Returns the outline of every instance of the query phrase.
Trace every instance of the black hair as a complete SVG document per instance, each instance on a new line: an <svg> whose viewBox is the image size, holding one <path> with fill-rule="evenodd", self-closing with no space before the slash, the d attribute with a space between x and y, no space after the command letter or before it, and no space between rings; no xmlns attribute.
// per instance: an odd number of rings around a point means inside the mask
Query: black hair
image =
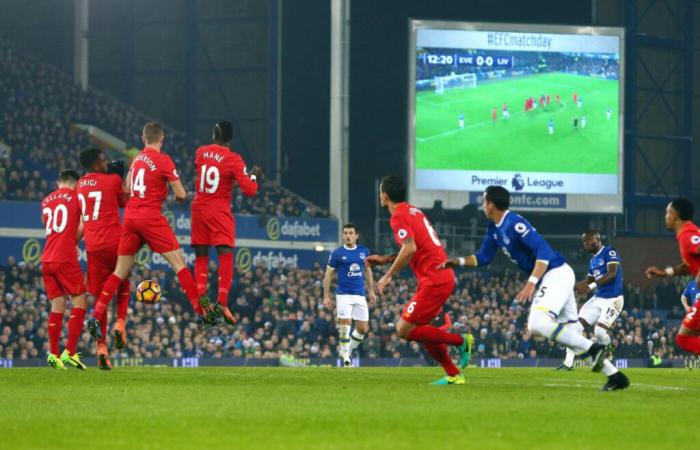
<svg viewBox="0 0 700 450"><path fill-rule="evenodd" d="M406 185L404 181L400 177L394 176L386 176L382 178L380 186L380 191L387 194L390 200L395 203L400 203L406 201Z"/></svg>
<svg viewBox="0 0 700 450"><path fill-rule="evenodd" d="M227 121L221 121L216 123L213 131L214 140L218 142L226 143L231 141L233 138L233 128L231 123Z"/></svg>
<svg viewBox="0 0 700 450"><path fill-rule="evenodd" d="M79 174L76 171L69 169L61 172L59 175L58 181L62 183L77 182L80 178Z"/></svg>
<svg viewBox="0 0 700 450"><path fill-rule="evenodd" d="M685 198L675 198L671 203L671 207L677 212L680 219L683 220L692 220L694 215L694 205L689 199Z"/></svg>
<svg viewBox="0 0 700 450"><path fill-rule="evenodd" d="M596 236L596 235L600 237L601 235L601 234L598 230L594 229L588 229L590 230L586 230L583 234L583 236L588 237Z"/></svg>
<svg viewBox="0 0 700 450"><path fill-rule="evenodd" d="M487 187L484 193L486 200L494 204L497 209L501 211L504 211L509 208L510 204L510 195L507 189L506 189L501 186L497 186L493 185Z"/></svg>
<svg viewBox="0 0 700 450"><path fill-rule="evenodd" d="M80 153L80 163L86 170L91 171L100 154L102 153L102 150L98 148L87 148Z"/></svg>
<svg viewBox="0 0 700 450"><path fill-rule="evenodd" d="M359 230L357 226L353 223L347 223L343 225L343 230L346 229L350 228L354 229L355 233L358 234L359 234Z"/></svg>

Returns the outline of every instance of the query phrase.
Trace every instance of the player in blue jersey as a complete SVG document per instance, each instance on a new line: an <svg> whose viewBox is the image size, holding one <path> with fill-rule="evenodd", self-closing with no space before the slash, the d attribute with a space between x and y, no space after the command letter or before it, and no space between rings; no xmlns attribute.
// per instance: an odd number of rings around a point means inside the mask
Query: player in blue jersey
<svg viewBox="0 0 700 450"><path fill-rule="evenodd" d="M554 123L552 119L550 118L547 125L548 129L549 135L553 135L554 133Z"/></svg>
<svg viewBox="0 0 700 450"><path fill-rule="evenodd" d="M589 263L587 277L575 285L575 292L580 295L588 295L594 292L592 296L583 306L579 312L579 323L572 326L580 332L589 331L594 333L597 342L606 346L610 344L611 340L609 332L614 322L619 316L624 305L623 292L623 277L620 256L614 248L602 244L600 233L596 230L588 230L582 236L583 246L586 252L593 255ZM575 356L573 350L567 349L565 361L558 369L564 371L572 370Z"/></svg>
<svg viewBox="0 0 700 450"><path fill-rule="evenodd" d="M699 290L695 277L689 281L684 290L681 297L681 302L686 312L690 312L690 309L697 304L700 300L700 288Z"/></svg>
<svg viewBox="0 0 700 450"><path fill-rule="evenodd" d="M338 278L336 290L337 318L339 337L339 353L345 367L351 366L350 354L363 342L368 331L369 313L365 295L369 296L369 305L374 305L376 301L373 278L370 266L365 264L365 260L370 255L369 248L357 244L359 235L356 225L349 223L343 226L343 245L335 249L331 252L323 281L324 297L323 303L326 308L331 309L332 303L330 292L332 277L335 272ZM355 329L351 332L353 319L355 323Z"/></svg>
<svg viewBox="0 0 700 450"><path fill-rule="evenodd" d="M488 265L494 258L499 247L522 270L529 274L529 278L516 297L516 301L523 302L533 301L528 316L528 329L532 334L546 337L574 350L580 358L592 357L593 371L602 371L608 378L607 384L603 386L603 390L625 389L629 384L627 377L616 369L609 360L604 358L607 346L592 342L573 329L571 324L579 323L574 292L575 276L573 271L562 256L553 250L530 223L518 214L509 210L510 194L506 189L500 186L489 186L483 194L483 212L489 220L487 231L480 249L477 253L469 256L451 259L441 264L440 267L468 266L473 267Z"/></svg>
<svg viewBox="0 0 700 450"><path fill-rule="evenodd" d="M464 118L464 114L459 114L458 119L458 124L459 128L464 128L465 122Z"/></svg>

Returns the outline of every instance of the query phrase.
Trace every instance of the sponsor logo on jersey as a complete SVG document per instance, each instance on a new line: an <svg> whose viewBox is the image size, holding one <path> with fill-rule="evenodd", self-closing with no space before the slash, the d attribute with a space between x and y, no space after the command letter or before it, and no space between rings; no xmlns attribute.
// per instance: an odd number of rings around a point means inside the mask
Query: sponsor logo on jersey
<svg viewBox="0 0 700 450"><path fill-rule="evenodd" d="M355 263L354 263L350 265L349 270L347 274L348 277L362 277L362 271L359 264Z"/></svg>

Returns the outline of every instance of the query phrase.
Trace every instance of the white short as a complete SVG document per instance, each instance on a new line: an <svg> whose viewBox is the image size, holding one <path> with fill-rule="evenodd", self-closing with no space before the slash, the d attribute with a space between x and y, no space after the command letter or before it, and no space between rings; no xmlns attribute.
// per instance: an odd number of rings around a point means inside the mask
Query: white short
<svg viewBox="0 0 700 450"><path fill-rule="evenodd" d="M577 307L574 291L575 275L572 269L568 264L565 264L549 271L543 276L539 286L534 295L531 310L537 309L547 312L557 323L573 323L578 320Z"/></svg>
<svg viewBox="0 0 700 450"><path fill-rule="evenodd" d="M619 316L623 308L624 304L623 296L608 298L604 298L593 296L582 307L579 313L579 317L586 321L589 325L593 326L597 323L604 323L609 329Z"/></svg>
<svg viewBox="0 0 700 450"><path fill-rule="evenodd" d="M337 307L337 317L340 319L350 319L367 322L369 319L369 315L367 302L365 296L355 295L338 294L336 297Z"/></svg>

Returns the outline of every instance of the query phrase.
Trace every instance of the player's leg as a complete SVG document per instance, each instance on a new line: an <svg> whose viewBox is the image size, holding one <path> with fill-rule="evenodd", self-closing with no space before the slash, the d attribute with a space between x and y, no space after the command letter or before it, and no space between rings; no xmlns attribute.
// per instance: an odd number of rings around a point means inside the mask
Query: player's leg
<svg viewBox="0 0 700 450"><path fill-rule="evenodd" d="M87 269L88 293L95 299L94 304L100 294L101 290L110 274L112 273L115 267L117 258L116 249L112 252L108 252L104 250L87 252ZM100 322L100 336L97 340L98 354L101 348L106 348L107 317L108 313L105 308L104 314L96 319Z"/></svg>
<svg viewBox="0 0 700 450"><path fill-rule="evenodd" d="M340 294L336 296L336 314L338 333L338 339L339 343L338 350L339 356L343 363L343 366L347 367L351 365L349 356L350 354L350 334L352 326L352 301L350 295Z"/></svg>
<svg viewBox="0 0 700 450"><path fill-rule="evenodd" d="M595 301L595 297L592 297L584 304L578 314L578 320L570 325L569 325L571 329L583 336L585 331L591 331L591 323L596 323L600 315L600 309L598 305ZM576 355L575 351L567 346L566 349L566 355L563 364L557 369L563 371L569 371L573 369L574 362Z"/></svg>
<svg viewBox="0 0 700 450"><path fill-rule="evenodd" d="M195 253L195 263L194 274L199 295L205 295L207 290L208 276L209 252L209 246L201 245L191 245Z"/></svg>
<svg viewBox="0 0 700 450"><path fill-rule="evenodd" d="M114 272L110 274L101 290L99 297L95 303L93 312L93 316L88 322L88 328L91 335L96 339L100 339L100 319L103 318L109 303L132 269L134 262L134 255L140 246L140 243L133 253L123 254L121 243L120 244L120 254L117 259L117 263Z"/></svg>
<svg viewBox="0 0 700 450"><path fill-rule="evenodd" d="M690 308L684 319L675 340L677 347L700 356L700 314L698 314L700 308L696 304Z"/></svg>
<svg viewBox="0 0 700 450"><path fill-rule="evenodd" d="M87 297L85 292L77 295L73 295L71 299L72 307L71 314L68 323L68 334L65 349L61 356L61 359L65 365L70 365L78 369L83 370L87 368L84 363L80 360L80 356L77 350L77 344L82 333L85 314L87 306Z"/></svg>
<svg viewBox="0 0 700 450"><path fill-rule="evenodd" d="M197 315L203 315L204 313L201 305L200 304L200 299L194 279L185 262L181 249L178 248L174 250L162 253L163 258L167 261L176 274L181 286L192 306ZM204 295L202 299L206 298Z"/></svg>
<svg viewBox="0 0 700 450"><path fill-rule="evenodd" d="M600 370L600 360L603 354L604 346L592 342L570 327L566 322L570 320L577 320L575 299L573 288L575 281L575 276L572 269L567 265L563 265L546 273L542 279L540 286L535 295L528 318L528 327L531 333L551 339L573 350L581 357L593 357L594 367L596 371ZM572 316L565 319L560 318L560 314L563 310Z"/></svg>
<svg viewBox="0 0 700 450"><path fill-rule="evenodd" d="M349 357L361 344L364 340L369 329L369 312L366 297L357 295L353 297L354 301L352 307L352 318L355 324L354 328L350 335Z"/></svg>
<svg viewBox="0 0 700 450"><path fill-rule="evenodd" d="M126 345L126 320L131 290L131 286L128 278L123 280L119 287L117 296L116 313L117 319L113 327L114 335L114 344L117 349L123 349Z"/></svg>
<svg viewBox="0 0 700 450"><path fill-rule="evenodd" d="M235 317L230 310L228 306L228 297L233 279L234 269L233 248L225 245L220 245L216 247L219 260L218 275L218 296L217 301L219 306L222 310L224 320L232 326L236 325L237 321Z"/></svg>
<svg viewBox="0 0 700 450"><path fill-rule="evenodd" d="M47 332L49 340L50 350L47 356L47 364L52 368L65 370L66 368L60 358L60 340L64 317L66 300L65 296L61 295L51 298L51 310L48 321L48 330ZM46 282L47 277L44 275L45 284L48 292L49 288Z"/></svg>
<svg viewBox="0 0 700 450"><path fill-rule="evenodd" d="M597 342L607 346L612 342L609 333L612 326L621 313L624 305L623 297L621 296L611 299L599 299L601 313L594 327L594 332Z"/></svg>

